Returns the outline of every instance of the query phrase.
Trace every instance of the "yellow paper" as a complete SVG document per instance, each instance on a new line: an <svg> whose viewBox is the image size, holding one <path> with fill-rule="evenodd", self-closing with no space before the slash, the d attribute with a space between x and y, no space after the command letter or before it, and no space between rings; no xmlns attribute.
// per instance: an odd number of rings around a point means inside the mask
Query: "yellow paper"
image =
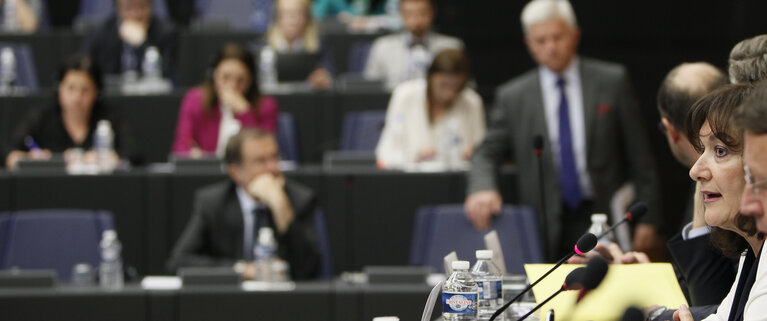
<svg viewBox="0 0 767 321"><path fill-rule="evenodd" d="M619 320L627 307L632 306L641 308L655 304L675 308L687 303L679 285L672 267L669 263L644 264L610 265L606 276L598 288L592 291L576 306L578 291L567 291L560 294L535 313L541 313L554 308L557 319L582 320ZM532 289L537 302L541 302L560 289L567 275L573 270L584 265L564 264ZM525 268L529 279L532 283L549 270L554 264L526 264Z"/></svg>

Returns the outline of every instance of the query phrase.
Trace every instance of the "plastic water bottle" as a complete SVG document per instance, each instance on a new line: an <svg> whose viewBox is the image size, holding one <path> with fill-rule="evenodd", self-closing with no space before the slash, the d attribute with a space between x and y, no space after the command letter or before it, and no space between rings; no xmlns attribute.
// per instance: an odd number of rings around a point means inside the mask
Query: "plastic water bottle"
<svg viewBox="0 0 767 321"><path fill-rule="evenodd" d="M94 140L94 144L98 168L100 173L110 173L114 168L113 160L112 159L114 135L110 121L105 120L98 121Z"/></svg>
<svg viewBox="0 0 767 321"><path fill-rule="evenodd" d="M268 227L261 227L258 232L258 241L254 249L256 273L256 279L260 281L273 281L274 279L272 271L272 267L277 250L277 244L272 229Z"/></svg>
<svg viewBox="0 0 767 321"><path fill-rule="evenodd" d="M442 295L443 317L445 321L458 321L477 320L477 306L478 288L477 284L469 271L470 265L468 261L453 261L452 266L453 272L444 284L442 291Z"/></svg>
<svg viewBox="0 0 767 321"><path fill-rule="evenodd" d="M471 272L477 283L478 289L478 320L488 320L495 312L499 308L503 305L502 279L501 270L492 262L493 250L476 250L476 256L477 260L471 271ZM500 315L496 320L504 320L504 316Z"/></svg>
<svg viewBox="0 0 767 321"><path fill-rule="evenodd" d="M117 233L113 230L107 230L103 232L102 239L100 243L101 261L99 268L99 279L101 287L110 291L116 291L122 289L124 283L123 274L123 270L121 258L121 244L117 238Z"/></svg>
<svg viewBox="0 0 767 321"><path fill-rule="evenodd" d="M597 214L592 214L591 219L592 223L588 231L589 232L599 237L603 232L610 228L607 224L607 215L599 213ZM603 236L598 239L598 242L605 245L609 244L610 242L614 242L614 236L612 232L611 232Z"/></svg>
<svg viewBox="0 0 767 321"><path fill-rule="evenodd" d="M142 63L142 67L143 77L146 79L162 79L162 59L159 51L156 46L151 46L146 49L144 54L144 58Z"/></svg>
<svg viewBox="0 0 767 321"><path fill-rule="evenodd" d="M3 28L5 32L14 32L19 30L20 28L17 17L17 7L16 0L3 0L3 16L4 20L3 24Z"/></svg>
<svg viewBox="0 0 767 321"><path fill-rule="evenodd" d="M11 47L3 47L0 51L0 94L7 95L12 93L16 81L17 75L16 71L17 67L17 63L15 53Z"/></svg>
<svg viewBox="0 0 767 321"><path fill-rule="evenodd" d="M271 47L266 46L261 49L259 57L259 80L261 85L267 88L272 87L277 84L278 78L277 80L276 61L277 57L275 52Z"/></svg>

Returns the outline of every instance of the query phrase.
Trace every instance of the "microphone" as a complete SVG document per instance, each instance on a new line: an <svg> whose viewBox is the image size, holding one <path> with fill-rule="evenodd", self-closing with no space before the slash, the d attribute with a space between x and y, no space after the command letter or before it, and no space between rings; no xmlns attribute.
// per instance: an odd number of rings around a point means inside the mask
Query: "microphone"
<svg viewBox="0 0 767 321"><path fill-rule="evenodd" d="M544 172L542 156L544 144L544 137L540 134L534 135L533 142L534 152L536 156L538 164L538 172L541 212L539 216L540 219L539 232L541 236L541 241L544 254L544 257L548 257L549 248L548 247L548 232L546 228L548 226L547 221L546 201L545 199Z"/></svg>
<svg viewBox="0 0 767 321"><path fill-rule="evenodd" d="M641 321L645 320L643 313L640 309L632 306L626 309L621 319L621 321Z"/></svg>
<svg viewBox="0 0 767 321"><path fill-rule="evenodd" d="M583 288L580 290L578 298L576 302L580 302L589 292L591 290L597 288L604 278L607 273L608 269L608 263L603 258L599 257L595 257L590 259L585 269L584 275L582 279L582 284Z"/></svg>
<svg viewBox="0 0 767 321"><path fill-rule="evenodd" d="M634 222L637 220L647 212L647 206L643 202L639 201L630 207L624 215L624 218L620 221L616 223L602 233L597 237L598 239L603 237L618 227L622 224L626 222Z"/></svg>
<svg viewBox="0 0 767 321"><path fill-rule="evenodd" d="M580 237L574 248L574 250L558 261L550 270L540 277L534 282L527 286L515 297L506 303L493 314L489 321L493 321L514 302L520 298L542 280L550 274L576 253L583 254L593 249L597 243L597 237L591 233L587 233Z"/></svg>
<svg viewBox="0 0 767 321"><path fill-rule="evenodd" d="M559 294L564 291L573 290L577 290L583 288L583 283L582 281L588 273L587 268L585 267L581 267L572 271L567 275L564 283L560 289L545 300L536 306L530 311L519 319L518 321L524 320L526 318Z"/></svg>

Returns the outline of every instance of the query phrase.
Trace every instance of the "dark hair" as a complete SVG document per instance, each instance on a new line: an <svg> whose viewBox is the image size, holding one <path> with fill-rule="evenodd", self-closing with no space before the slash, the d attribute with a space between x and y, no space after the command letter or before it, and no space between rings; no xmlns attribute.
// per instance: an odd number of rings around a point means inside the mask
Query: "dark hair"
<svg viewBox="0 0 767 321"><path fill-rule="evenodd" d="M698 100L692 107L687 115L685 126L686 135L693 146L698 150L702 150L702 146L699 136L699 131L707 120L713 135L735 152L742 152L743 143L742 138L742 132L731 125L734 110L740 105L751 92L754 86L750 84L730 84L719 88Z"/></svg>
<svg viewBox="0 0 767 321"><path fill-rule="evenodd" d="M69 71L74 71L85 72L94 83L99 93L101 93L103 87L103 83L101 69L97 62L88 55L80 54L74 54L74 55L67 57L60 66L56 75L56 81L59 85Z"/></svg>
<svg viewBox="0 0 767 321"><path fill-rule="evenodd" d="M246 90L245 97L249 100L254 111L257 112L259 107L260 92L256 75L255 59L252 53L239 44L233 43L225 43L214 55L209 65L209 70L207 71L205 80L202 85L203 93L203 108L206 113L211 112L214 104L218 102L218 98L215 91L214 80L213 78L215 70L222 61L229 59L236 59L245 65L251 78L250 85Z"/></svg>
<svg viewBox="0 0 767 321"><path fill-rule="evenodd" d="M274 139L274 136L269 132L256 128L243 128L236 134L230 137L227 142L224 153L224 160L227 165L236 164L241 164L242 160L242 146L245 141L252 139L256 139L269 138Z"/></svg>
<svg viewBox="0 0 767 321"><path fill-rule="evenodd" d="M702 145L699 134L701 128L707 120L713 133L712 134L734 152L741 153L743 149L742 131L732 125L733 112L750 93L754 86L750 84L730 84L719 88L708 94L696 102L689 111L685 125L686 134L689 140L697 150L702 150ZM712 226L711 239L712 243L726 255L732 257L737 257L748 245L747 241L739 234L735 232ZM735 226L750 236L756 235L757 231L754 219L739 213L735 216ZM764 235L760 233L757 237L762 239Z"/></svg>
<svg viewBox="0 0 767 321"><path fill-rule="evenodd" d="M734 123L739 129L751 132L757 134L767 134L767 81L761 81L753 92L734 112Z"/></svg>
<svg viewBox="0 0 767 321"><path fill-rule="evenodd" d="M733 83L754 83L764 79L767 74L767 35L761 35L746 39L740 42L734 46L730 53L729 60L729 66L728 70L730 79Z"/></svg>
<svg viewBox="0 0 767 321"><path fill-rule="evenodd" d="M661 116L667 118L672 125L681 130L683 128L688 111L695 102L706 94L719 87L728 83L728 81L723 72L708 63L699 62L697 63L685 63L678 66L671 70L662 82L657 95L657 107ZM696 68L697 70L691 72L690 68Z"/></svg>
<svg viewBox="0 0 767 321"><path fill-rule="evenodd" d="M431 94L431 90L432 86L431 81L431 76L440 73L445 73L455 75L461 75L465 77L464 82L464 87L470 73L470 64L467 55L461 49L446 49L439 52L433 59L431 64L427 70L426 80L427 78L427 107L429 110L432 108L431 103L432 99Z"/></svg>

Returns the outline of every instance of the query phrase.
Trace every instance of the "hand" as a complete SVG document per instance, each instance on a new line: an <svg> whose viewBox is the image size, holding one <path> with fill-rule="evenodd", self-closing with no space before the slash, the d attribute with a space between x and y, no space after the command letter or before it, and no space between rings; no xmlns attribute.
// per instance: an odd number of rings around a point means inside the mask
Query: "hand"
<svg viewBox="0 0 767 321"><path fill-rule="evenodd" d="M692 229L701 227L706 226L705 217L705 208L703 205L702 195L700 192L700 183L696 182L695 194L694 195L693 214Z"/></svg>
<svg viewBox="0 0 767 321"><path fill-rule="evenodd" d="M251 262L247 262L243 271L242 272L242 277L246 280L254 280L256 277L256 269L255 264Z"/></svg>
<svg viewBox="0 0 767 321"><path fill-rule="evenodd" d="M428 147L419 151L417 158L417 161L426 161L434 159L436 155L436 151L434 148Z"/></svg>
<svg viewBox="0 0 767 321"><path fill-rule="evenodd" d="M51 158L52 154L50 150L44 149L38 149L36 150L32 150L28 152L17 150L11 151L6 158L6 168L9 170L14 170L16 166L19 161L25 159L42 160L46 160Z"/></svg>
<svg viewBox="0 0 767 321"><path fill-rule="evenodd" d="M500 212L502 204L502 199L500 194L494 190L484 190L475 192L469 195L466 200L464 206L465 211L468 218L477 229L481 230L485 230L490 227L492 219L492 215Z"/></svg>
<svg viewBox="0 0 767 321"><path fill-rule="evenodd" d="M138 21L132 20L124 20L121 24L119 28L119 34L121 39L127 43L133 46L139 46L145 42L147 34L148 26L144 23Z"/></svg>
<svg viewBox="0 0 767 321"><path fill-rule="evenodd" d="M678 310L674 312L673 317L674 321L692 321L694 320L690 311L688 307L684 304L682 304Z"/></svg>
<svg viewBox="0 0 767 321"><path fill-rule="evenodd" d="M284 190L285 180L283 176L278 176L267 173L260 175L248 184L246 189L252 197L263 202L268 206L272 213L272 218L278 233L282 234L287 231L295 216L289 200Z"/></svg>
<svg viewBox="0 0 767 321"><path fill-rule="evenodd" d="M228 108L235 114L241 114L247 112L248 108L250 108L250 102L245 98L243 94L235 90L231 89L224 89L219 95L220 103L224 108Z"/></svg>
<svg viewBox="0 0 767 321"><path fill-rule="evenodd" d="M633 249L637 251L646 253L648 257L654 261L661 260L664 256L663 252L665 248L665 240L659 235L657 233L655 226L643 223L639 223L634 230Z"/></svg>
<svg viewBox="0 0 767 321"><path fill-rule="evenodd" d="M331 87L332 83L332 78L328 72L323 68L318 68L311 73L308 77L308 81L312 88L317 89L327 89Z"/></svg>
<svg viewBox="0 0 767 321"><path fill-rule="evenodd" d="M473 147L470 147L464 150L462 155L464 160L470 161L468 160L470 160L473 153Z"/></svg>

